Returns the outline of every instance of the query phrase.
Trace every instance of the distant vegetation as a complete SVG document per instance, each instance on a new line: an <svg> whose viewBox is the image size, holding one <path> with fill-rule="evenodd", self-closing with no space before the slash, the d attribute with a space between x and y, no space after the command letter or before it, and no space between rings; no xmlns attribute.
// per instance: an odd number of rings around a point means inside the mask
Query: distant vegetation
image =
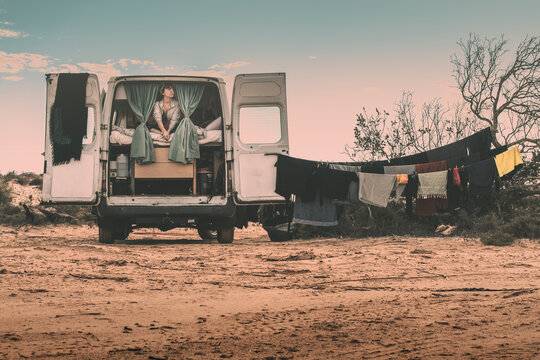
<svg viewBox="0 0 540 360"><path fill-rule="evenodd" d="M0 224L9 225L21 225L29 223L25 210L21 204L12 204L13 197L12 190L8 183L14 182L20 185L36 187L41 189L43 181L42 175L28 172L18 174L12 171L0 176ZM91 210L89 206L67 205L57 205L53 207L56 211L73 217L75 222L85 224L95 224L95 216L91 214ZM47 222L46 219L37 223Z"/></svg>

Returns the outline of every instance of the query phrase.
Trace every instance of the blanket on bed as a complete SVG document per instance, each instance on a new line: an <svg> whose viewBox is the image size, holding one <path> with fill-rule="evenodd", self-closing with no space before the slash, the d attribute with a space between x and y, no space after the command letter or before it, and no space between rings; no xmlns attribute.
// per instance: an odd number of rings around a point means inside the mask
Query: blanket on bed
<svg viewBox="0 0 540 360"><path fill-rule="evenodd" d="M124 128L114 125L113 124L112 129L110 136L110 142L116 144L127 145L131 144L133 135L135 129ZM204 137L199 136L199 144L205 144L213 142L222 142L222 130L209 130L204 132ZM174 135L174 133L168 141L159 133L150 132L150 135L155 145L168 146Z"/></svg>

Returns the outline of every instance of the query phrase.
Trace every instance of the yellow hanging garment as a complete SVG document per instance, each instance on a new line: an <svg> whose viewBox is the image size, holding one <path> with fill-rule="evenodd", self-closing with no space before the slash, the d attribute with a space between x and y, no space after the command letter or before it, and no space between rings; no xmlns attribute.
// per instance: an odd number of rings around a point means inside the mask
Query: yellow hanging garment
<svg viewBox="0 0 540 360"><path fill-rule="evenodd" d="M521 155L517 147L513 147L495 157L496 166L500 177L514 170L515 166L522 164L523 162Z"/></svg>

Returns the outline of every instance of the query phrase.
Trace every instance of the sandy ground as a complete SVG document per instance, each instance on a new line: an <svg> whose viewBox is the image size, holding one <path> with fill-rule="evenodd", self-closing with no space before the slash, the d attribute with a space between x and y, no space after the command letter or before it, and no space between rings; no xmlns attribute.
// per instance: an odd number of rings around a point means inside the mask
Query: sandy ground
<svg viewBox="0 0 540 360"><path fill-rule="evenodd" d="M165 233L149 230L138 230L125 241L111 245L97 244L97 228L63 226L0 228L0 358L123 359L263 359L456 358L540 358L540 243L525 240L506 248L488 247L473 239L451 238L399 238L295 240L287 243L271 243L261 228L254 226L236 233L234 244L224 245L200 241L193 230L175 230Z"/></svg>

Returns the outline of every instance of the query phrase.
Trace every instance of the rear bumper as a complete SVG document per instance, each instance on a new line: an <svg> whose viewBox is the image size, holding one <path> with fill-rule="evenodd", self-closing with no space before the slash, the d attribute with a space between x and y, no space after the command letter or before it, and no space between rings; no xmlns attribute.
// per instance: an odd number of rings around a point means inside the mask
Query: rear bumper
<svg viewBox="0 0 540 360"><path fill-rule="evenodd" d="M229 218L234 218L236 207L231 197L227 198L226 205L184 205L180 206L160 205L136 205L132 206L120 205L111 205L107 203L107 198L103 197L94 210L99 217L106 217L122 219L147 219L180 218L192 219Z"/></svg>

